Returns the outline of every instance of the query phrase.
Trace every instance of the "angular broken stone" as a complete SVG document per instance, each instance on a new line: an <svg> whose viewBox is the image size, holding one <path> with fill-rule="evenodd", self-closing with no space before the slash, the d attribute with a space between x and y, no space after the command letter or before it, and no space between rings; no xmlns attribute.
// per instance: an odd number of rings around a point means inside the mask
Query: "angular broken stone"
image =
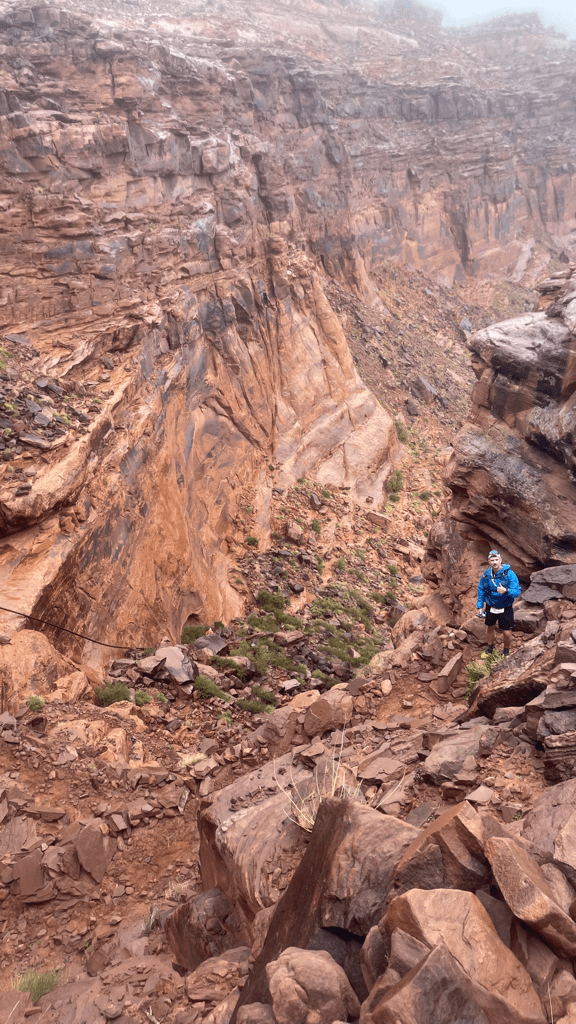
<svg viewBox="0 0 576 1024"><path fill-rule="evenodd" d="M536 860L512 839L495 837L488 840L485 846L486 856L490 862L496 881L508 905L514 914L542 937L542 938L559 957L576 958L576 924L555 901L552 891Z"/></svg>
<svg viewBox="0 0 576 1024"><path fill-rule="evenodd" d="M92 877L99 884L102 880L117 848L116 840L103 834L98 825L87 824L74 839L76 851L81 865Z"/></svg>
<svg viewBox="0 0 576 1024"><path fill-rule="evenodd" d="M444 945L473 984L473 1000L486 1014L489 1021L501 1021L507 1024L542 1024L546 1017L540 1000L526 970L499 938L488 915L476 896L468 892L444 889L428 891L414 889L394 899L380 925L382 932L390 934L398 927L431 948ZM375 1016L375 1023L391 1022L390 1018Z"/></svg>

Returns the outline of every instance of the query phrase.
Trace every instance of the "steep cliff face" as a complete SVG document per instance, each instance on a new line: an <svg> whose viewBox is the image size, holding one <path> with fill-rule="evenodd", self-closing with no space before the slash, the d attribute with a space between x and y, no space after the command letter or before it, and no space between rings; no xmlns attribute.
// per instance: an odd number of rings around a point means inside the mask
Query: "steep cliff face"
<svg viewBox="0 0 576 1024"><path fill-rule="evenodd" d="M177 634L187 616L228 617L239 611L240 601L227 578L227 555L245 540L241 504L253 503L263 537L267 535L267 494L305 471L378 502L394 456L395 437L390 418L362 385L354 369L344 334L323 289L331 276L383 311L370 271L390 255L425 268L446 283L470 273L512 272L546 231L565 237L575 230L573 63L544 49L528 90L522 77L480 67L433 24L415 38L378 20L376 12L308 4L305 10L221 5L217 14L177 2L146 9L85 4L83 13L45 4L11 4L0 11L0 209L3 444L0 569L5 603L122 643L145 643L150 631Z"/></svg>
<svg viewBox="0 0 576 1024"><path fill-rule="evenodd" d="M576 387L576 270L573 263L541 284L540 309L479 331L469 339L474 371L478 379L472 391L472 409L467 423L455 439L454 452L446 469L445 479L452 492L449 520L434 528L430 541L432 560L427 569L429 576L459 582L451 589L457 600L478 575L479 563L485 561L488 548L497 546L526 582L531 572L546 565L576 561L575 415Z"/></svg>

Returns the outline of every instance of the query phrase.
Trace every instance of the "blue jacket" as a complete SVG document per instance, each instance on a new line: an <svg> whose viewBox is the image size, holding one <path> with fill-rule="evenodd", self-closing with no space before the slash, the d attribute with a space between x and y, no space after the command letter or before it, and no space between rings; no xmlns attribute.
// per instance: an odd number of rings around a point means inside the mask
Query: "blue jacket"
<svg viewBox="0 0 576 1024"><path fill-rule="evenodd" d="M504 608L512 605L515 598L521 594L521 588L517 577L508 564L503 564L500 570L492 578L492 570L490 566L481 576L478 587L477 609L482 608L484 603L489 607ZM498 594L497 586L503 586L507 588L507 593Z"/></svg>

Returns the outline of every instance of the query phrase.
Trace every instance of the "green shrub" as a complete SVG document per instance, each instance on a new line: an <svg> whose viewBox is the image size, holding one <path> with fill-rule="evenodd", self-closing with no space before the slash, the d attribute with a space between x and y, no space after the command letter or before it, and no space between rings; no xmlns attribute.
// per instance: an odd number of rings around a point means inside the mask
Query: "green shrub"
<svg viewBox="0 0 576 1024"><path fill-rule="evenodd" d="M220 620L216 620L213 625L213 629L214 631L221 630L226 628L224 623Z"/></svg>
<svg viewBox="0 0 576 1024"><path fill-rule="evenodd" d="M270 713L273 709L271 706L255 699L243 698L237 702L237 706L241 708L244 711L252 713Z"/></svg>
<svg viewBox="0 0 576 1024"><path fill-rule="evenodd" d="M261 589L257 595L257 602L259 606L263 611L274 614L283 611L288 600L280 594Z"/></svg>
<svg viewBox="0 0 576 1024"><path fill-rule="evenodd" d="M386 596L382 592L374 592L370 593L370 599L376 603L382 606L386 605Z"/></svg>
<svg viewBox="0 0 576 1024"><path fill-rule="evenodd" d="M42 996L50 992L59 985L62 979L63 969L42 972L36 969L30 968L23 974L16 978L14 987L19 991L29 992L33 1004L37 1003Z"/></svg>
<svg viewBox="0 0 576 1024"><path fill-rule="evenodd" d="M206 676L199 674L193 682L194 690L200 694L202 698L207 699L216 697L228 702L232 699L215 684L215 682Z"/></svg>
<svg viewBox="0 0 576 1024"><path fill-rule="evenodd" d="M347 567L346 561L343 557L339 557L334 564L335 568L340 571L345 571Z"/></svg>
<svg viewBox="0 0 576 1024"><path fill-rule="evenodd" d="M386 489L389 495L399 494L403 487L403 474L401 470L397 469L392 472L392 473L386 482Z"/></svg>
<svg viewBox="0 0 576 1024"><path fill-rule="evenodd" d="M319 535L321 534L321 524L319 520L318 519L314 519L311 523L311 527L312 531L313 531Z"/></svg>
<svg viewBox="0 0 576 1024"><path fill-rule="evenodd" d="M167 702L167 698L166 697L162 692L158 691L155 695L155 698L158 702L162 703L166 703Z"/></svg>
<svg viewBox="0 0 576 1024"><path fill-rule="evenodd" d="M184 626L181 636L181 644L192 644L200 637L206 634L208 626L197 624L191 624Z"/></svg>
<svg viewBox="0 0 576 1024"><path fill-rule="evenodd" d="M326 499L330 499L331 498L331 494L329 490L325 489L324 488L321 492L322 496Z"/></svg>
<svg viewBox="0 0 576 1024"><path fill-rule="evenodd" d="M210 663L217 668L221 668L223 669L230 668L242 679L246 676L247 672L246 668L237 664L234 660L228 657L213 655Z"/></svg>
<svg viewBox="0 0 576 1024"><path fill-rule="evenodd" d="M424 501L428 501L429 500L431 496L431 492L427 490L424 490L419 493L419 498Z"/></svg>
<svg viewBox="0 0 576 1024"><path fill-rule="evenodd" d="M395 419L394 424L396 429L398 440L402 443L406 443L408 439L408 435L406 429L399 419Z"/></svg>
<svg viewBox="0 0 576 1024"><path fill-rule="evenodd" d="M254 685L252 688L253 697L260 701L273 707L276 707L277 701L273 692L264 689L258 685Z"/></svg>
<svg viewBox="0 0 576 1024"><path fill-rule="evenodd" d="M256 537L252 536L248 536L247 538L246 536L246 543L248 546L255 547L258 545L258 541Z"/></svg>
<svg viewBox="0 0 576 1024"><path fill-rule="evenodd" d="M401 572L399 568L396 564L392 563L391 563L387 565L387 567L388 572L392 575L397 575Z"/></svg>
<svg viewBox="0 0 576 1024"><path fill-rule="evenodd" d="M154 653L155 649L154 647L148 647L143 649L140 653L139 657L143 658L151 655Z"/></svg>
<svg viewBox="0 0 576 1024"><path fill-rule="evenodd" d="M152 701L150 694L143 690L136 690L134 697L134 703L139 707L141 707L151 703Z"/></svg>
<svg viewBox="0 0 576 1024"><path fill-rule="evenodd" d="M126 683L122 682L112 682L104 686L94 688L99 706L106 707L118 702L130 700L130 692Z"/></svg>
<svg viewBox="0 0 576 1024"><path fill-rule="evenodd" d="M44 704L44 699L40 696L36 696L32 695L27 699L26 704L29 709L34 712L39 712L43 710Z"/></svg>

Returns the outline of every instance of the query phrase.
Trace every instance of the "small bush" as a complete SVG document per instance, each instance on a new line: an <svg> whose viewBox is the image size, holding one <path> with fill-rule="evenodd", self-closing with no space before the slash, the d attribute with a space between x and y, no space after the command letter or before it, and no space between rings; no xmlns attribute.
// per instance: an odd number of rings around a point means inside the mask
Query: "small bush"
<svg viewBox="0 0 576 1024"><path fill-rule="evenodd" d="M236 663L233 659L217 655L212 655L211 663L214 667L224 669L229 668L234 670L235 674L242 679L246 676L247 672L246 668Z"/></svg>
<svg viewBox="0 0 576 1024"><path fill-rule="evenodd" d="M399 566L393 563L389 563L388 565L387 563L387 571L392 575L398 575L400 572Z"/></svg>
<svg viewBox="0 0 576 1024"><path fill-rule="evenodd" d="M252 687L253 697L260 701L273 707L276 707L277 701L273 692L264 689L258 685Z"/></svg>
<svg viewBox="0 0 576 1024"><path fill-rule="evenodd" d="M43 710L44 704L44 699L40 696L31 696L27 699L26 704L29 709L34 712L39 712Z"/></svg>
<svg viewBox="0 0 576 1024"><path fill-rule="evenodd" d="M237 706L244 711L252 713L270 713L273 709L270 705L262 702L256 699L244 698L237 702Z"/></svg>
<svg viewBox="0 0 576 1024"><path fill-rule="evenodd" d="M408 435L406 429L399 419L395 419L394 424L396 429L398 440L402 443L406 443L408 439Z"/></svg>
<svg viewBox="0 0 576 1024"><path fill-rule="evenodd" d="M181 644L193 644L195 640L204 635L208 631L208 626L197 624L191 624L184 626L181 636Z"/></svg>
<svg viewBox="0 0 576 1024"><path fill-rule="evenodd" d="M143 649L140 654L139 656L142 658L147 657L153 654L156 648L152 647L148 647L144 649Z"/></svg>
<svg viewBox="0 0 576 1024"><path fill-rule="evenodd" d="M419 498L424 501L428 501L429 500L431 496L431 492L427 490L424 490L419 493Z"/></svg>
<svg viewBox="0 0 576 1024"><path fill-rule="evenodd" d="M248 546L255 547L258 545L258 541L256 537L252 536L248 536L247 538L246 536L246 543Z"/></svg>
<svg viewBox="0 0 576 1024"><path fill-rule="evenodd" d="M396 503L400 500L400 495L396 493L394 494L390 494L389 497L389 501Z"/></svg>
<svg viewBox="0 0 576 1024"><path fill-rule="evenodd" d="M197 692L205 699L216 697L228 702L232 699L210 679L206 676L199 674L193 682L194 690Z"/></svg>
<svg viewBox="0 0 576 1024"><path fill-rule="evenodd" d="M163 704L167 702L166 696L160 691L155 694L155 698L158 702Z"/></svg>
<svg viewBox="0 0 576 1024"><path fill-rule="evenodd" d="M473 695L473 693L479 681L483 678L490 674L487 666L474 662L470 662L466 667L467 682L466 691L466 698L469 702Z"/></svg>
<svg viewBox="0 0 576 1024"><path fill-rule="evenodd" d="M386 482L386 489L389 495L398 494L400 493L403 487L403 474L401 470L397 469L392 472L392 473Z"/></svg>
<svg viewBox="0 0 576 1024"><path fill-rule="evenodd" d="M30 968L23 974L16 978L15 988L19 991L29 992L33 1004L37 1003L42 996L50 992L59 985L62 979L63 969L42 972L36 969Z"/></svg>
<svg viewBox="0 0 576 1024"><path fill-rule="evenodd" d="M340 571L345 571L347 567L346 561L343 557L339 557L334 564L335 568Z"/></svg>
<svg viewBox="0 0 576 1024"><path fill-rule="evenodd" d="M220 620L216 620L213 625L213 629L214 631L221 630L226 628L224 623Z"/></svg>
<svg viewBox="0 0 576 1024"><path fill-rule="evenodd" d="M318 519L314 519L311 524L311 527L312 531L313 531L319 535L321 534L321 524L319 520Z"/></svg>
<svg viewBox="0 0 576 1024"><path fill-rule="evenodd" d="M130 700L130 692L126 683L122 682L114 682L103 686L94 688L99 706L106 707L118 702Z"/></svg>
<svg viewBox="0 0 576 1024"><path fill-rule="evenodd" d="M370 599L376 603L382 606L386 605L386 598L384 594L380 592L372 592L370 595Z"/></svg>
<svg viewBox="0 0 576 1024"><path fill-rule="evenodd" d="M286 605L287 601L281 594L268 591L264 589L260 589L257 595L257 602L260 608L264 611L271 614L282 613Z"/></svg>
<svg viewBox="0 0 576 1024"><path fill-rule="evenodd" d="M327 489L323 489L321 492L322 496L326 499L330 499L331 497L331 493Z"/></svg>
<svg viewBox="0 0 576 1024"><path fill-rule="evenodd" d="M144 690L136 690L134 697L134 703L139 707L141 707L151 703L152 699L150 695Z"/></svg>

